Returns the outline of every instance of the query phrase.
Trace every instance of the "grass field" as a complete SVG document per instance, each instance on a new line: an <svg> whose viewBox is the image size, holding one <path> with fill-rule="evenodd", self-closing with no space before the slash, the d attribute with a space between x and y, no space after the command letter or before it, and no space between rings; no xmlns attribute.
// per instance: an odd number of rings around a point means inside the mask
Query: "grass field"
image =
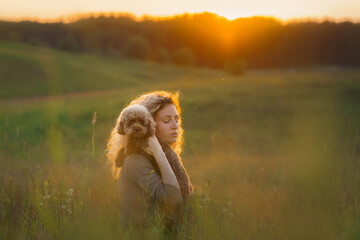
<svg viewBox="0 0 360 240"><path fill-rule="evenodd" d="M360 152L359 148L360 110L360 69L325 68L296 70L254 70L241 77L229 76L218 70L181 67L91 55L83 55L5 42L0 43L0 239L165 239L161 222L155 217L152 225L143 232L125 229L118 223L117 186L106 163L104 152L107 138L121 109L135 97L144 92L155 90L180 90L185 137L185 145L182 157L195 188L196 196L192 204L197 216L197 223L181 225L176 239L360 239ZM92 116L97 112L96 125L92 126ZM95 129L95 146L92 145L93 126Z"/></svg>

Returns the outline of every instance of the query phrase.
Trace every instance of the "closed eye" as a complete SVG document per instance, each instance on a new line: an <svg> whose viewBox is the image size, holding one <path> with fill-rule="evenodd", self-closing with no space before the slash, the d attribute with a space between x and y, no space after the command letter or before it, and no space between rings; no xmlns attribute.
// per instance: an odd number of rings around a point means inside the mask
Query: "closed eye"
<svg viewBox="0 0 360 240"><path fill-rule="evenodd" d="M171 122L170 121L170 119L166 119L162 122L167 123ZM175 118L175 122L178 123L179 119L180 118Z"/></svg>

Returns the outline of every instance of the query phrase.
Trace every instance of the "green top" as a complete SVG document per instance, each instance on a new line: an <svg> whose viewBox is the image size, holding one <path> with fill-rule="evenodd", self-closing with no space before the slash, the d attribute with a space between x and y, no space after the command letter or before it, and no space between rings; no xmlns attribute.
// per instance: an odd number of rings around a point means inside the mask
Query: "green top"
<svg viewBox="0 0 360 240"><path fill-rule="evenodd" d="M174 216L176 209L182 205L183 201L180 190L172 185L164 184L159 174L155 170L149 159L142 155L137 153L133 153L125 158L124 163L120 172L118 183L119 188L121 212L121 220L125 225L129 225L131 223L136 225L140 224L140 225L144 224L146 215L152 215L155 209L159 207L164 214L168 216Z"/></svg>

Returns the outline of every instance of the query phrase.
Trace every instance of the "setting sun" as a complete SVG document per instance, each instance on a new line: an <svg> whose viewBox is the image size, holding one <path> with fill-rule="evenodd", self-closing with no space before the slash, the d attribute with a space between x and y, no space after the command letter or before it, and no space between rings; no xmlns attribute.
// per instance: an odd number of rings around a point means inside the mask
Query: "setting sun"
<svg viewBox="0 0 360 240"><path fill-rule="evenodd" d="M38 0L32 1L18 0L12 1L0 1L0 19L14 20L23 19L52 19L67 18L81 14L101 12L129 12L139 17L143 15L158 16L168 16L186 13L192 13L209 12L217 14L231 20L242 17L261 16L275 17L284 20L299 18L310 18L314 19L331 18L340 20L346 18L358 21L360 17L360 2L353 0L344 2L339 0L329 1L322 0L314 1L309 0L301 1L287 1L281 0L267 1L263 0L249 1L236 1L232 0L214 1L196 1L186 0L179 2L169 2L164 0L154 1L149 5L142 0L126 1L107 0L103 1L94 1L77 0L71 1L67 0L63 1L57 0L52 1Z"/></svg>
<svg viewBox="0 0 360 240"><path fill-rule="evenodd" d="M177 239L212 239L287 240L291 239L330 240L360 239L360 145L358 139L360 135L360 0L185 0L181 1L155 0L0 0L0 239L104 239L108 240Z"/></svg>

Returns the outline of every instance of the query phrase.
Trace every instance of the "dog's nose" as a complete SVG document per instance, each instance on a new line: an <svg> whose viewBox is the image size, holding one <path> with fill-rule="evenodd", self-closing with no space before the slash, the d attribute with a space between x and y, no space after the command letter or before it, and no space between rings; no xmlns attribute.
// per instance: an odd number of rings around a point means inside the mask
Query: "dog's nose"
<svg viewBox="0 0 360 240"><path fill-rule="evenodd" d="M140 128L138 127L134 129L138 132L139 130L140 132Z"/></svg>

